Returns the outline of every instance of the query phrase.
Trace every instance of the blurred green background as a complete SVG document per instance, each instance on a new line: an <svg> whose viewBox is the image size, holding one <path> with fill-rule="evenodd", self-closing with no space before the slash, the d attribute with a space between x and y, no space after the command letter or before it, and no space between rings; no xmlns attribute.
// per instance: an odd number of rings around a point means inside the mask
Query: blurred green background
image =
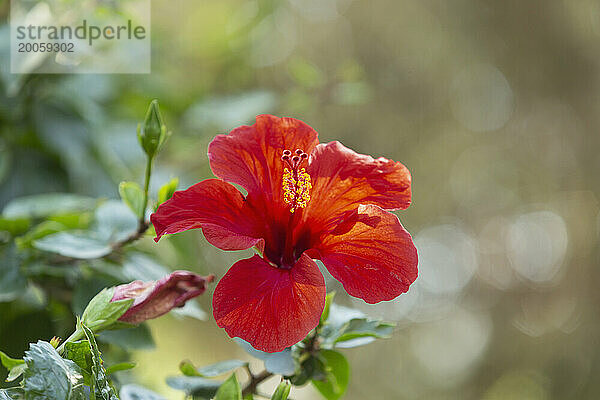
<svg viewBox="0 0 600 400"><path fill-rule="evenodd" d="M345 352L354 370L346 399L594 399L600 397L599 201L600 183L600 3L595 0L459 1L427 0L185 0L152 2L152 73L148 75L15 75L9 74L8 4L0 0L0 208L14 197L43 192L70 192L116 199L119 180L141 180L145 159L136 142L135 128L151 99L157 97L172 135L157 161L152 184L154 190L174 176L180 176L180 189L212 176L206 157L207 146L214 135L251 122L256 114L265 113L300 118L318 130L322 141L338 140L359 152L403 161L413 175L413 205L398 216L413 235L420 255L419 277L408 293L393 301L372 306L347 296L335 281L328 279L329 289L339 289L336 300L400 324L393 338ZM157 342L156 350L136 352L135 379L173 399L182 396L164 385L164 376L176 374L179 361L187 358L200 365L232 357L249 358L215 324L210 314L206 323L165 317L150 323ZM222 276L231 264L249 253L225 253L207 244L200 232L190 232L155 243L148 237L141 245L167 265ZM27 341L55 331L60 321L29 316L16 328L0 330L0 346L25 349ZM319 399L313 388L293 390L293 399ZM200 298L205 310L210 310L211 292Z"/></svg>

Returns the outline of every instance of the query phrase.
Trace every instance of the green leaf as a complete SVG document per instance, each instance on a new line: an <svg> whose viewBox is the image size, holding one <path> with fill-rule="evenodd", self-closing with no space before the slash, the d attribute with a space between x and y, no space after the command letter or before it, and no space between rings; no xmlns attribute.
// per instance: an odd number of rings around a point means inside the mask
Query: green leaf
<svg viewBox="0 0 600 400"><path fill-rule="evenodd" d="M215 380L203 378L204 377L180 376L168 377L166 380L167 385L174 389L180 390L185 392L189 395L207 398L212 398L216 393L223 382Z"/></svg>
<svg viewBox="0 0 600 400"><path fill-rule="evenodd" d="M97 233L99 238L109 243L113 243L125 240L132 235L138 230L139 218L126 204L118 200L109 200L98 207L95 213L95 220L94 229Z"/></svg>
<svg viewBox="0 0 600 400"><path fill-rule="evenodd" d="M64 231L48 235L40 239L33 241L33 246L37 249L54 253L69 257L81 259L92 259L104 257L113 251L111 244L125 240L137 232L138 226L138 218L123 202L116 200L109 200L98 207L95 213L95 222L91 230L74 230Z"/></svg>
<svg viewBox="0 0 600 400"><path fill-rule="evenodd" d="M396 325L375 320L363 319L353 319L345 326L344 331L340 336L336 338L334 343L336 347L346 348L355 347L370 343L376 338L390 338L395 326Z"/></svg>
<svg viewBox="0 0 600 400"><path fill-rule="evenodd" d="M290 383L286 381L282 381L278 386L273 394L271 398L271 400L287 400L291 389L291 385Z"/></svg>
<svg viewBox="0 0 600 400"><path fill-rule="evenodd" d="M238 368L246 366L248 363L245 361L234 359L211 364L198 369L198 373L202 376L207 377L215 377L232 371Z"/></svg>
<svg viewBox="0 0 600 400"><path fill-rule="evenodd" d="M24 249L22 248L30 247L32 242L45 236L65 230L66 228L65 226L55 221L46 220L35 226L25 234L21 236L16 238L15 241L19 248Z"/></svg>
<svg viewBox="0 0 600 400"><path fill-rule="evenodd" d="M103 290L108 287L112 287L115 283L124 281L120 279L118 280L104 279L100 273L101 272L95 272L90 278L81 276L73 282L77 282L72 294L71 307L74 315L81 316L92 300Z"/></svg>
<svg viewBox="0 0 600 400"><path fill-rule="evenodd" d="M328 400L336 400L342 397L346 390L349 381L350 371L349 363L341 353L331 350L321 350L318 357L323 362L325 370L326 376L325 380L312 380L313 384L322 395Z"/></svg>
<svg viewBox="0 0 600 400"><path fill-rule="evenodd" d="M0 361L4 367L8 370L9 370L19 365L25 364L25 361L21 359L15 359L10 357L4 353L5 352L0 351Z"/></svg>
<svg viewBox="0 0 600 400"><path fill-rule="evenodd" d="M138 364L134 362L121 362L123 363L114 364L106 368L106 372L108 376L116 372L128 370L135 368Z"/></svg>
<svg viewBox="0 0 600 400"><path fill-rule="evenodd" d="M144 195L143 190L139 184L135 182L124 181L119 184L119 193L122 199L125 203L133 212L138 218L142 218L145 213L144 206Z"/></svg>
<svg viewBox="0 0 600 400"><path fill-rule="evenodd" d="M27 364L23 364L14 367L10 370L7 378L6 379L7 382L12 382L19 378L24 372L27 368Z"/></svg>
<svg viewBox="0 0 600 400"><path fill-rule="evenodd" d="M20 359L14 359L10 357L1 351L0 352L0 360L2 364L9 372L8 376L6 380L7 382L11 382L17 379L24 371L27 367L24 360Z"/></svg>
<svg viewBox="0 0 600 400"><path fill-rule="evenodd" d="M326 300L323 312L320 319L319 324L319 325L323 325L327 320L329 316L330 311L330 307L333 302L336 293L337 292L333 291L326 295Z"/></svg>
<svg viewBox="0 0 600 400"><path fill-rule="evenodd" d="M97 200L89 197L64 193L49 193L18 198L11 201L4 207L2 214L4 218L12 219L23 218L43 218L52 215L87 211L96 207Z"/></svg>
<svg viewBox="0 0 600 400"><path fill-rule="evenodd" d="M13 236L21 235L26 232L29 228L30 224L30 220L27 218L20 218L12 219L0 217L0 231L9 232Z"/></svg>
<svg viewBox="0 0 600 400"><path fill-rule="evenodd" d="M91 367L92 366L91 351L89 343L86 339L81 341L73 342L65 342L63 357L76 363L81 368L84 378L85 384L90 385L91 383L91 376L92 372Z"/></svg>
<svg viewBox="0 0 600 400"><path fill-rule="evenodd" d="M134 350L150 350L155 348L155 343L150 330L146 324L141 324L133 328L113 330L107 330L100 333L99 338L102 342L114 344L126 349Z"/></svg>
<svg viewBox="0 0 600 400"><path fill-rule="evenodd" d="M9 302L23 295L27 284L25 277L21 273L20 265L21 261L13 245L0 249L0 259L2 260L0 263L0 303L5 302Z"/></svg>
<svg viewBox="0 0 600 400"><path fill-rule="evenodd" d="M47 263L42 260L40 261L35 261L32 263L24 265L23 274L28 277L36 277L36 282L40 282L44 279L53 278L57 278L70 283L76 282L80 279L82 272L79 268L75 268L70 264L55 264ZM82 312L85 305L81 310Z"/></svg>
<svg viewBox="0 0 600 400"><path fill-rule="evenodd" d="M298 371L293 375L289 378L292 383L297 386L301 386L307 383L308 380L313 379L325 379L324 366L323 362L313 355L310 355L301 361Z"/></svg>
<svg viewBox="0 0 600 400"><path fill-rule="evenodd" d="M67 229L64 225L55 221L47 221L42 222L34 227L28 232L26 234L16 238L15 242L20 249L31 247L33 241L37 240L54 233L60 232Z"/></svg>
<svg viewBox="0 0 600 400"><path fill-rule="evenodd" d="M58 215L54 215L47 218L48 221L56 222L62 225L67 229L87 229L89 226L93 216L93 214L90 210L85 212L73 213L62 214Z"/></svg>
<svg viewBox="0 0 600 400"><path fill-rule="evenodd" d="M327 325L335 327L340 327L347 323L353 319L366 318L366 315L362 312L358 310L351 308L343 306L338 305L334 303L330 307L330 311L327 322Z"/></svg>
<svg viewBox="0 0 600 400"><path fill-rule="evenodd" d="M85 395L82 371L73 361L62 358L50 343L42 341L37 341L39 342L30 344L30 349L25 352L25 361L27 365L27 369L24 373L24 381L23 385L25 393L25 397L29 400L63 399L74 400L84 400L88 397Z"/></svg>
<svg viewBox="0 0 600 400"><path fill-rule="evenodd" d="M180 365L180 369L183 374L188 376L213 377L219 376L232 371L236 369L244 366L248 364L247 362L240 360L234 359L215 363L198 369L195 368L193 364L189 361L183 361Z"/></svg>
<svg viewBox="0 0 600 400"><path fill-rule="evenodd" d="M322 347L331 349L335 347L344 348L356 347L370 343L377 338L389 338L393 331L394 325L377 320L368 318L365 314L360 311L346 307L333 304L330 307L330 313L328 319L321 329Z"/></svg>
<svg viewBox="0 0 600 400"><path fill-rule="evenodd" d="M118 320L129 308L135 299L125 299L111 302L115 288L106 288L99 293L91 300L83 313L81 322L97 332L107 328Z"/></svg>
<svg viewBox="0 0 600 400"><path fill-rule="evenodd" d="M120 400L165 400L165 398L150 390L135 384L128 384L121 387L120 394Z"/></svg>
<svg viewBox="0 0 600 400"><path fill-rule="evenodd" d="M89 343L91 352L91 358L92 362L91 367L92 374L91 379L92 384L91 385L90 400L94 400L96 397L102 400L119 400L117 395L109 382L106 371L103 365L103 361L95 339L94 334L85 324L81 323L79 324L85 335L85 336Z"/></svg>
<svg viewBox="0 0 600 400"><path fill-rule="evenodd" d="M103 257L113 252L110 244L98 236L98 234L92 231L66 231L49 235L33 242L33 246L37 249L58 254L66 257L70 257L80 259L91 259Z"/></svg>
<svg viewBox="0 0 600 400"><path fill-rule="evenodd" d="M179 368L182 373L186 376L201 376L198 372L195 366L189 360L185 360L180 363Z"/></svg>
<svg viewBox="0 0 600 400"><path fill-rule="evenodd" d="M215 396L215 400L242 400L242 393L241 388L235 374L232 374L219 388Z"/></svg>
<svg viewBox="0 0 600 400"><path fill-rule="evenodd" d="M157 197L158 202L157 206L163 203L171 198L177 189L179 183L179 179L177 177L172 179L161 187L158 192L158 199Z"/></svg>

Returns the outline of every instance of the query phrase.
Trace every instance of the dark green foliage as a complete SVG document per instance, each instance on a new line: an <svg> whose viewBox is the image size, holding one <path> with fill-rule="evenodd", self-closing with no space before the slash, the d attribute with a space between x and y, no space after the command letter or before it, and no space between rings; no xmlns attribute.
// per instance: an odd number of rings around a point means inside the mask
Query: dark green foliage
<svg viewBox="0 0 600 400"><path fill-rule="evenodd" d="M92 375L91 377L92 363L92 357L90 349L90 345L88 339L75 342L69 342L65 343L63 357L75 362L80 368L83 374L85 383L91 386Z"/></svg>

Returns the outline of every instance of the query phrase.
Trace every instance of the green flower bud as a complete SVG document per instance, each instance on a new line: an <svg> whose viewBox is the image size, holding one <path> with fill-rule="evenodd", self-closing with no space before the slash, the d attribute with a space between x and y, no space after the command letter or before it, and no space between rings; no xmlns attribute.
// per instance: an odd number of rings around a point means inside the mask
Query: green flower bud
<svg viewBox="0 0 600 400"><path fill-rule="evenodd" d="M157 100L153 100L150 104L143 125L139 124L137 132L139 141L146 154L151 158L155 156L162 145L168 136L168 133L162 119L159 109L158 102Z"/></svg>
<svg viewBox="0 0 600 400"><path fill-rule="evenodd" d="M273 394L271 398L271 400L287 400L291 389L291 385L290 383L286 381L282 381L279 385L276 390Z"/></svg>

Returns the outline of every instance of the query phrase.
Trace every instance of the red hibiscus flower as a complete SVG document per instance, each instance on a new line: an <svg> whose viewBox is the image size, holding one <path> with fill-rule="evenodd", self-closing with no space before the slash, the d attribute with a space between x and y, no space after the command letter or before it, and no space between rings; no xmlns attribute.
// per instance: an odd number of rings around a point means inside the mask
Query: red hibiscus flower
<svg viewBox="0 0 600 400"><path fill-rule="evenodd" d="M324 306L326 291L324 279L313 259L320 259L334 278L341 282L348 293L369 303L391 300L406 291L417 276L417 253L410 236L393 213L386 211L408 208L411 198L411 174L400 162L355 153L338 142L319 144L316 130L297 119L260 115L253 126L240 126L227 135L219 135L209 144L208 154L212 172L221 179L208 179L176 193L170 200L162 204L151 218L157 233L156 241L165 235L200 227L210 243L223 250L238 250L255 247L260 254L235 263L217 285L213 299L213 313L217 323L231 336L244 339L260 350L271 352L280 351L300 341L317 325ZM242 186L248 192L245 197L232 183Z"/></svg>

